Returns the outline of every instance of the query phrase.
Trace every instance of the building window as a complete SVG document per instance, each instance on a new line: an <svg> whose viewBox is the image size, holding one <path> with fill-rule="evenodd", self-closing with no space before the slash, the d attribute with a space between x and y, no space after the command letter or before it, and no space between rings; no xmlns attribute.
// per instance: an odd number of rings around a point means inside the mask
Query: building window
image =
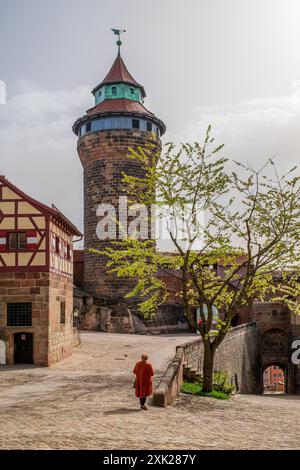
<svg viewBox="0 0 300 470"><path fill-rule="evenodd" d="M132 119L132 128L137 129L141 128L140 127L140 121L137 119Z"/></svg>
<svg viewBox="0 0 300 470"><path fill-rule="evenodd" d="M118 87L114 86L112 88L112 94L115 95L117 94L117 88Z"/></svg>
<svg viewBox="0 0 300 470"><path fill-rule="evenodd" d="M71 259L71 255L70 246L68 243L67 248L67 253L66 251L67 255L67 259L70 260Z"/></svg>
<svg viewBox="0 0 300 470"><path fill-rule="evenodd" d="M65 324L65 302L61 302L60 305L60 322L61 324Z"/></svg>
<svg viewBox="0 0 300 470"><path fill-rule="evenodd" d="M76 308L74 308L73 313L73 327L76 328L77 328L78 324L78 309Z"/></svg>
<svg viewBox="0 0 300 470"><path fill-rule="evenodd" d="M99 89L98 96L100 97L102 93L101 89L100 91Z"/></svg>
<svg viewBox="0 0 300 470"><path fill-rule="evenodd" d="M90 132L91 130L91 122L87 122L89 123L86 123L86 132Z"/></svg>
<svg viewBox="0 0 300 470"><path fill-rule="evenodd" d="M130 93L133 94L134 94L134 89L132 88L130 88Z"/></svg>
<svg viewBox="0 0 300 470"><path fill-rule="evenodd" d="M147 123L147 130L148 132L152 132L152 123L148 122Z"/></svg>
<svg viewBox="0 0 300 470"><path fill-rule="evenodd" d="M56 236L55 239L55 251L58 255L60 252L60 242L59 237Z"/></svg>
<svg viewBox="0 0 300 470"><path fill-rule="evenodd" d="M7 303L7 326L32 326L32 303Z"/></svg>
<svg viewBox="0 0 300 470"><path fill-rule="evenodd" d="M26 250L27 246L27 239L26 232L13 232L8 234L8 244L9 250L14 251L22 250Z"/></svg>

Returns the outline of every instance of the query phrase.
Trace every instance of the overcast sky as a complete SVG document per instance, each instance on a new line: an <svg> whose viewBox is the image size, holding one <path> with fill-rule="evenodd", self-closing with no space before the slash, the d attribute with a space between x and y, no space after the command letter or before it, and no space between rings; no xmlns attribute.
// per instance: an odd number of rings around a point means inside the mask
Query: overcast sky
<svg viewBox="0 0 300 470"><path fill-rule="evenodd" d="M0 80L5 81L7 89L7 105L0 105L0 174L4 174L14 183L30 195L47 204L54 203L82 230L82 169L76 151L76 138L71 129L73 122L94 104L90 90L104 78L116 55L115 37L110 30L111 27L127 29L123 37L122 55L129 70L136 80L146 88L146 106L166 123L167 131L164 140L197 140L201 138L208 124L212 124L217 142L225 144L227 156L258 166L269 157L277 154L276 160L282 171L299 162L300 140L300 0L85 0L0 0Z"/></svg>

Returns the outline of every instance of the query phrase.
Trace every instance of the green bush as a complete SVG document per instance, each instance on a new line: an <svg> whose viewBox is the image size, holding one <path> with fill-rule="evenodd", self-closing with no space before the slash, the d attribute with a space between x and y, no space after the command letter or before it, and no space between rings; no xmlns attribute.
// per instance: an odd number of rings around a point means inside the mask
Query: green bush
<svg viewBox="0 0 300 470"><path fill-rule="evenodd" d="M214 381L213 388L215 391L219 391L224 393L228 395L232 394L234 390L234 386L230 383L230 381L229 377L227 373L220 371L216 371L218 372L214 372Z"/></svg>
<svg viewBox="0 0 300 470"><path fill-rule="evenodd" d="M220 399L229 399L230 395L231 394L224 393L223 391L215 390L215 389L211 392L206 393L202 391L202 385L199 381L197 382L188 382L184 381L181 387L181 392L188 394L198 395L210 397Z"/></svg>
<svg viewBox="0 0 300 470"><path fill-rule="evenodd" d="M230 382L230 381L229 377L227 373L222 371L215 371L213 375L213 390L215 391L222 392L228 395L230 395L234 392L235 388ZM200 375L196 382L202 386L203 382L203 379Z"/></svg>

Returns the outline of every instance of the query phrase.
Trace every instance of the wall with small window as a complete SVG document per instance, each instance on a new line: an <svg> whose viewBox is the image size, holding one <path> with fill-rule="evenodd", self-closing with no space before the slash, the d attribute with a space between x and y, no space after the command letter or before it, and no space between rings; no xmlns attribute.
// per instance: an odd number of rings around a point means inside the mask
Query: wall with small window
<svg viewBox="0 0 300 470"><path fill-rule="evenodd" d="M95 94L95 103L96 105L100 103L106 99L128 99L134 101L143 102L142 94L140 88L133 85L128 84L124 83L119 83L115 84L110 84L102 86Z"/></svg>
<svg viewBox="0 0 300 470"><path fill-rule="evenodd" d="M0 210L3 217L0 218L0 268L8 270L15 267L24 270L40 267L42 270L46 265L46 217L38 208L26 200L19 194L4 184L2 184L0 196Z"/></svg>
<svg viewBox="0 0 300 470"><path fill-rule="evenodd" d="M95 132L100 130L123 129L138 129L145 132L154 132L159 138L160 134L159 127L150 121L144 118L132 117L118 116L116 117L110 117L96 118L82 125L80 131L80 137L90 132Z"/></svg>
<svg viewBox="0 0 300 470"><path fill-rule="evenodd" d="M19 266L17 267L36 266L46 266L46 247L45 240L41 241L41 233L36 230L0 230L0 252L2 260L5 263L6 267Z"/></svg>
<svg viewBox="0 0 300 470"><path fill-rule="evenodd" d="M62 302L60 302L60 323L61 325L65 325L66 317L66 302L64 301Z"/></svg>
<svg viewBox="0 0 300 470"><path fill-rule="evenodd" d="M50 363L54 363L70 355L74 346L78 341L77 330L74 326L73 307L73 279L58 273L50 272L50 279L49 306L50 317L49 328L49 357Z"/></svg>
<svg viewBox="0 0 300 470"><path fill-rule="evenodd" d="M32 326L32 304L28 302L22 303L7 303L7 326L13 327L26 326Z"/></svg>
<svg viewBox="0 0 300 470"><path fill-rule="evenodd" d="M73 246L72 236L66 232L63 228L58 226L52 222L50 225L50 269L51 271L69 276L73 276L73 251L72 244Z"/></svg>

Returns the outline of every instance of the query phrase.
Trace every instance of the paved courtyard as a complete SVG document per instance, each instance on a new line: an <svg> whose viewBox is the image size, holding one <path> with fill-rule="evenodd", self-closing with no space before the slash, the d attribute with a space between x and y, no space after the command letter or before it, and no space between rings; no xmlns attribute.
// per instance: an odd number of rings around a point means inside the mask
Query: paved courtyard
<svg viewBox="0 0 300 470"><path fill-rule="evenodd" d="M131 371L141 352L146 349L156 370L156 382L174 353L176 344L190 340L192 335L135 336L131 335L117 335L93 332L81 334L82 345L75 349L73 356L48 369L22 366L15 368L0 365L0 449L194 449L300 449L300 397L279 395L254 396L246 395L237 395L229 401L182 395L168 408L150 407L149 411L140 411L132 387L133 377Z"/></svg>

